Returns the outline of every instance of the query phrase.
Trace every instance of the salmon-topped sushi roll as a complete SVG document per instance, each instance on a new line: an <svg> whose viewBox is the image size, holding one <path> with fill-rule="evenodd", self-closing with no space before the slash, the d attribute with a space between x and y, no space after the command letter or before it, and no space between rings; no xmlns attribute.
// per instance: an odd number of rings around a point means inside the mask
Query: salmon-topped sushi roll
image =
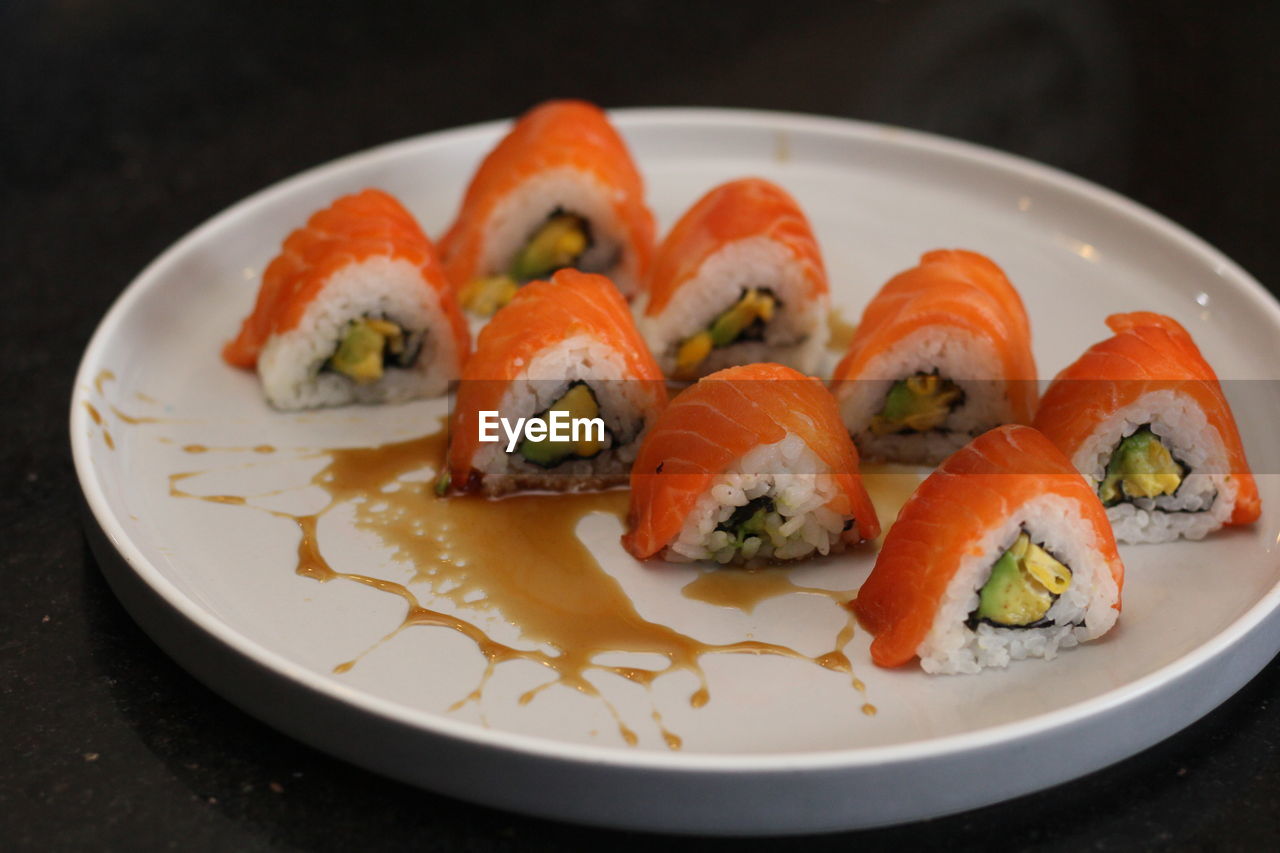
<svg viewBox="0 0 1280 853"><path fill-rule="evenodd" d="M288 235L280 252L265 269L255 305L237 336L223 348L223 358L232 365L257 370L270 404L284 410L353 403L389 402L442 395L459 375L470 348L466 324L437 259L433 245L411 215L396 199L381 190L370 189L341 198L312 216L305 226Z"/></svg>
<svg viewBox="0 0 1280 853"><path fill-rule="evenodd" d="M982 431L1007 423L1030 424L1038 394L1028 319L1019 295L998 265L980 254L959 249L926 252L919 265L892 278L866 306L847 353L834 372L833 387L845 424L866 459L934 465Z"/></svg>
<svg viewBox="0 0 1280 853"><path fill-rule="evenodd" d="M441 252L447 274L467 311L486 316L510 300L519 286L566 268L605 274L628 299L639 290L648 271L654 242L654 220L645 202L642 179L624 143L601 109L583 101L563 100L544 103L526 113L483 161L467 190L455 221L441 241Z"/></svg>
<svg viewBox="0 0 1280 853"><path fill-rule="evenodd" d="M447 464L450 479L441 487L496 495L524 489L576 491L624 485L641 438L668 402L664 379L636 330L625 301L606 277L562 269L549 280L526 285L482 330L459 385L451 424Z"/></svg>
<svg viewBox="0 0 1280 853"><path fill-rule="evenodd" d="M901 666L918 657L929 673L973 673L1024 658L1053 658L1059 651L1102 636L1114 626L1120 611L1124 571L1105 511L1090 487L1053 444L1032 427L1009 425L990 430L953 454L917 488L888 532L873 570L852 605L861 622L875 637L870 648L873 661L883 667Z"/></svg>
<svg viewBox="0 0 1280 853"><path fill-rule="evenodd" d="M706 193L677 223L659 247L639 325L665 374L680 380L694 379L725 367L764 361L784 364L806 373L816 370L827 338L828 282L819 248L807 219L795 200L785 190L761 178L748 178L728 182Z"/></svg>
<svg viewBox="0 0 1280 853"><path fill-rule="evenodd" d="M1249 524L1260 516L1260 496L1230 407L1215 374L1186 330L1173 319L1153 312L1110 315L1106 321L1115 335L1089 348L1078 360L1060 372L1048 388L1036 414L1035 425L1064 452L1096 488L1120 541L1131 543L1164 542L1181 537L1198 539L1226 525Z"/></svg>
<svg viewBox="0 0 1280 853"><path fill-rule="evenodd" d="M699 560L742 565L791 560L842 550L845 545L877 537L880 529L876 513L860 478L858 453L841 424L833 399L821 382L780 364L756 364L719 370L686 389L673 400L642 445L632 470L629 527L622 543L638 560L656 556L675 562Z"/></svg>

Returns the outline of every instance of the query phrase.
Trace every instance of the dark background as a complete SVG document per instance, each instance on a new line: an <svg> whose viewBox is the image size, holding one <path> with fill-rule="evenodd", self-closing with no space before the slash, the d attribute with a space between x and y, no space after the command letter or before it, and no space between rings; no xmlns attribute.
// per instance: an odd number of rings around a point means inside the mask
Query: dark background
<svg viewBox="0 0 1280 853"><path fill-rule="evenodd" d="M0 847L152 849L563 849L588 845L643 848L672 841L581 829L505 814L423 793L329 759L258 724L195 682L154 647L112 598L80 533L65 423L74 367L98 319L144 264L190 229L236 200L297 171L380 142L516 113L549 96L581 96L608 105L722 105L807 111L901 124L988 144L1078 173L1135 198L1208 239L1275 291L1280 265L1275 245L1280 127L1280 4L1038 0L703 4L620 2L437 5L360 3L308 8L262 0L202 6L106 0L0 3L0 274L5 309L0 327L0 397L8 406L0 439L0 517L4 534L0 637ZM1122 764L1059 788L967 814L905 827L786 843L794 848L872 849L942 845L959 849L1168 847L1237 848L1275 844L1280 823L1280 667L1274 662L1244 690L1190 729Z"/></svg>

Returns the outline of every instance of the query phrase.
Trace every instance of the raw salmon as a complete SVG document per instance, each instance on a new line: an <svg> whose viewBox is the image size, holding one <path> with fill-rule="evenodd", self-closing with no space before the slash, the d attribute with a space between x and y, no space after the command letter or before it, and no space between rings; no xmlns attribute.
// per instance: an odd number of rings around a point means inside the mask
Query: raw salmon
<svg viewBox="0 0 1280 853"><path fill-rule="evenodd" d="M440 242L441 254L448 279L458 293L475 279L502 271L486 268L486 242L493 219L516 190L533 177L565 169L579 174L608 189L613 214L626 233L622 251L632 254L627 267L640 283L648 273L654 242L654 220L644 200L643 181L625 144L600 108L579 100L548 101L526 112L484 160L469 185L455 221Z"/></svg>
<svg viewBox="0 0 1280 853"><path fill-rule="evenodd" d="M1106 323L1116 335L1089 348L1077 361L1062 370L1048 388L1036 414L1035 425L1070 458L1095 431L1104 419L1147 394L1165 389L1190 396L1223 441L1230 470L1226 473L1238 482L1236 502L1228 524L1241 525L1258 520L1262 504L1234 418L1217 377L1184 327L1170 317L1150 312L1135 312L1108 316Z"/></svg>
<svg viewBox="0 0 1280 853"><path fill-rule="evenodd" d="M479 447L479 411L500 411L511 383L526 373L534 357L563 341L584 334L607 346L623 362L626 378L618 381L634 382L637 393L647 398L646 411L659 412L667 403L665 380L637 331L626 303L607 277L566 269L556 272L550 281L533 282L519 290L511 302L499 310L479 334L476 349L465 367L458 390L451 427L448 464L453 485L464 490L474 480L471 463ZM551 376L530 376L534 380L559 379Z"/></svg>
<svg viewBox="0 0 1280 853"><path fill-rule="evenodd" d="M836 477L840 493L836 502L828 507L842 516L855 518L856 528L845 532L846 541L868 540L879 535L879 521L859 476L857 452L842 425L833 399L819 381L777 364L755 364L721 370L687 388L673 400L642 445L632 471L629 529L622 539L627 550L641 560L655 555L678 535L699 497L711 488L713 479L754 447L780 442L788 433L798 434Z"/></svg>
<svg viewBox="0 0 1280 853"><path fill-rule="evenodd" d="M1044 435L1027 426L1007 425L986 432L953 454L921 484L903 507L886 536L874 568L852 605L861 622L875 637L870 649L874 663L890 668L910 661L930 630L946 589L966 555L977 553L977 544L989 530L1004 523L1023 503L1048 493L1072 501L1092 532L1095 547L1109 566L1118 590L1123 586L1124 571L1104 508L1083 477Z"/></svg>
<svg viewBox="0 0 1280 853"><path fill-rule="evenodd" d="M868 375L868 368L875 357L908 336L932 325L955 327L991 342L1002 366L1001 376L964 376L951 378L1002 381L1012 406L1014 423L1030 423L1036 406L1036 370L1030 344L1030 326L1020 296L999 267L983 255L966 250L936 250L924 254L919 265L892 278L865 308L847 353L835 370L832 386L838 390L842 383L868 379L897 378Z"/></svg>
<svg viewBox="0 0 1280 853"><path fill-rule="evenodd" d="M675 292L696 274L706 259L730 243L755 237L766 237L786 246L805 271L809 298L815 298L828 291L827 278L820 251L807 218L793 198L784 190L771 182L758 178L746 178L725 183L709 192L684 214L661 244L654 265L645 313L652 316L661 313Z"/></svg>
<svg viewBox="0 0 1280 853"><path fill-rule="evenodd" d="M334 274L349 265L377 257L407 261L420 269L424 283L436 291L442 312L447 316L457 348L459 363L464 362L470 345L467 327L435 254L435 248L409 212L392 196L378 189L369 189L342 198L312 216L305 226L289 234L280 252L265 269L253 312L244 320L238 336L223 347L222 357L233 366L253 368L268 337L295 329L309 306Z"/></svg>

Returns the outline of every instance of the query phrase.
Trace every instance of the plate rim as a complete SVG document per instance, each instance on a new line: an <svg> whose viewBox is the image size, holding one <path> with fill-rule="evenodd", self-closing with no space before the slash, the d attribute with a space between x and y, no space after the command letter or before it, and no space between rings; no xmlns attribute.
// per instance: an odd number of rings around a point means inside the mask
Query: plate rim
<svg viewBox="0 0 1280 853"><path fill-rule="evenodd" d="M433 735L461 740L479 748L511 750L530 757L580 764L681 773L739 773L862 768L948 757L1049 734L1057 729L1099 718L1210 663L1246 637L1280 606L1280 579L1252 606L1210 639L1149 674L1093 697L1040 714L971 731L887 745L769 753L680 752L580 743L486 727L370 694L326 677L241 634L188 597L144 556L110 506L93 468L86 398L114 330L140 300L163 280L163 272L192 246L210 238L246 214L304 186L357 167L473 137L486 139L510 125L512 119L500 119L416 135L349 154L286 177L228 206L181 237L143 268L111 303L86 346L71 389L70 442L77 478L90 513L130 571L179 615L232 652L304 688L365 713ZM1115 212L1188 249L1243 296L1247 296L1280 330L1280 303L1242 267L1198 236L1164 216L1123 195L1065 171L1014 154L926 132L860 120L783 111L710 107L645 107L608 110L619 131L662 125L713 129L742 128L828 135L901 147L1017 176Z"/></svg>

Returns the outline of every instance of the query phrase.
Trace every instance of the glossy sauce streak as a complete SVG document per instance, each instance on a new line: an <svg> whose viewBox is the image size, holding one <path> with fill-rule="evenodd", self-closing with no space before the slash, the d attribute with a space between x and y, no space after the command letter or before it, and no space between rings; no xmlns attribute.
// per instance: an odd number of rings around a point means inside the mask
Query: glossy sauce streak
<svg viewBox="0 0 1280 853"><path fill-rule="evenodd" d="M100 429L104 442L109 449L114 450L116 445L111 435L104 425L102 416L99 412L92 404L87 401L82 402L91 419Z"/></svg>
<svg viewBox="0 0 1280 853"><path fill-rule="evenodd" d="M124 423L130 425L151 424L182 423L187 422L179 419L145 416L137 416L126 414L113 405L109 405L110 410L114 416Z"/></svg>
<svg viewBox="0 0 1280 853"><path fill-rule="evenodd" d="M103 395L103 387L106 382L115 380L115 374L109 370L101 370L97 375L93 381L94 387L99 395Z"/></svg>
<svg viewBox="0 0 1280 853"><path fill-rule="evenodd" d="M832 308L828 314L827 320L829 335L827 346L829 350L843 354L847 351L857 328L856 324L850 324L844 318L840 308Z"/></svg>
<svg viewBox="0 0 1280 853"><path fill-rule="evenodd" d="M271 445L262 444L251 447L212 447L200 444L187 444L181 448L185 453L196 454L211 452L253 452L261 454L268 454L276 452L277 448Z"/></svg>
<svg viewBox="0 0 1280 853"><path fill-rule="evenodd" d="M440 469L447 441L444 429L426 436L370 448L346 448L323 451L329 462L311 481L330 496L326 508L312 515L294 515L259 507L235 495L197 495L183 490L182 481L205 472L186 471L169 476L171 496L243 505L295 522L300 532L295 572L323 583L340 577L400 597L408 607L403 621L382 642L413 626L443 626L468 637L485 659L485 668L475 688L451 706L452 711L474 702L480 710L486 684L498 666L510 660L528 660L546 667L553 677L518 698L525 705L551 685L563 685L600 700L612 716L623 741L634 746L639 738L586 675L603 671L647 687L660 675L682 670L694 674L699 686L688 696L691 707L702 707L710 699L700 657L712 653L762 654L808 660L827 669L850 674L852 686L863 691L842 648L852 639L855 624L850 616L829 652L812 658L786 646L753 641L718 644L705 643L640 616L621 585L602 569L576 533L580 520L597 512L624 518L628 500L627 491L578 494L526 494L495 500L475 496L435 497L428 474ZM519 650L493 639L476 622L428 607L404 584L335 570L326 559L318 534L318 521L332 506L349 506L358 527L376 533L398 558L416 569L412 583L423 583L433 599L447 601L458 610L496 615L518 627L523 641L540 648ZM812 592L834 597L842 594L796 586L778 571L766 570L763 594L705 574L686 588L686 595L715 603L728 600L746 604L788 592ZM594 660L604 652L656 653L668 661L660 668L605 665ZM667 748L680 749L683 740L666 728L656 707L651 716ZM348 672L360 658L335 666L336 673Z"/></svg>
<svg viewBox="0 0 1280 853"><path fill-rule="evenodd" d="M738 609L747 612L753 611L762 601L795 593L806 593L827 597L843 605L852 593L796 585L790 578L790 570L785 568L742 569L732 568L708 569L682 588L682 595L688 598L719 606Z"/></svg>

